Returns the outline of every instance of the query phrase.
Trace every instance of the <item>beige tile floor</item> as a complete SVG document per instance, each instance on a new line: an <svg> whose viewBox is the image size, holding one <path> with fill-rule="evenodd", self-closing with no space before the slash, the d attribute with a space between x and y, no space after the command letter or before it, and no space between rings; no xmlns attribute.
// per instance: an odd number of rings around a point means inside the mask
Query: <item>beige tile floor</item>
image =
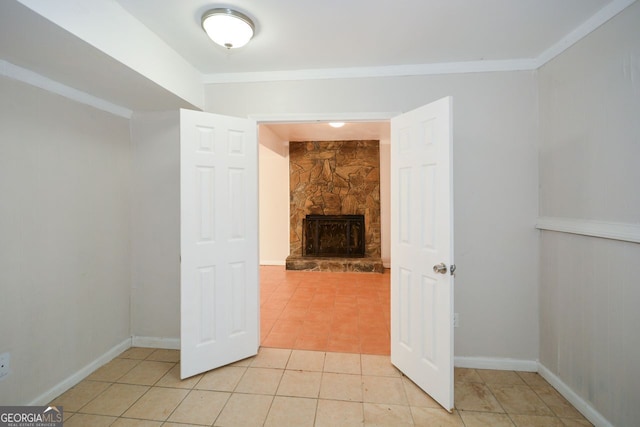
<svg viewBox="0 0 640 427"><path fill-rule="evenodd" d="M408 425L431 426L591 426L588 422L538 374L506 371L455 369L455 412L448 414L390 364L389 356L262 348L257 356L183 381L179 379L179 351L131 348L50 403L64 406L65 427L84 426L294 426L399 426Z"/></svg>

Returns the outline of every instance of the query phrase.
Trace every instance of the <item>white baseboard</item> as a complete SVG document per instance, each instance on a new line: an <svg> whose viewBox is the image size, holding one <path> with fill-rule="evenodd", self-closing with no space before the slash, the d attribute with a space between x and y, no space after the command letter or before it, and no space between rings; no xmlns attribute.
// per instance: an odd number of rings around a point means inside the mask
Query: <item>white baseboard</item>
<svg viewBox="0 0 640 427"><path fill-rule="evenodd" d="M566 384L558 377L543 365L538 362L538 373L575 407L580 412L596 427L613 427L613 425L588 402L577 394Z"/></svg>
<svg viewBox="0 0 640 427"><path fill-rule="evenodd" d="M132 347L160 348L161 349L180 349L180 338L150 337L132 336Z"/></svg>
<svg viewBox="0 0 640 427"><path fill-rule="evenodd" d="M547 381L596 427L614 427L611 423L586 401L576 393L558 377L538 361L502 358L464 357L460 356L454 358L454 366L464 368L507 370L533 372L537 372ZM144 337L135 336L124 340L90 363L31 401L28 405L46 405L58 396L77 384L97 369L131 347L139 347L173 349L180 349L180 338Z"/></svg>
<svg viewBox="0 0 640 427"><path fill-rule="evenodd" d="M286 265L286 261L282 260L260 260L260 265L263 266L284 266Z"/></svg>
<svg viewBox="0 0 640 427"><path fill-rule="evenodd" d="M454 357L454 366L464 368L507 370L533 372L537 372L553 387L563 396L596 427L613 427L613 425L588 402L576 393L558 377L543 365L536 361L515 359L501 358L463 357Z"/></svg>
<svg viewBox="0 0 640 427"><path fill-rule="evenodd" d="M140 337L135 336L126 339L113 347L90 363L68 377L27 404L30 405L45 405L80 382L97 369L110 361L132 346L139 347L170 349L180 349L180 339L176 338Z"/></svg>
<svg viewBox="0 0 640 427"><path fill-rule="evenodd" d="M531 360L512 359L506 358L495 358L473 357L454 357L454 366L462 368L484 369L505 370L532 372L538 372L538 362Z"/></svg>
<svg viewBox="0 0 640 427"><path fill-rule="evenodd" d="M45 405L80 382L94 371L116 357L124 351L131 347L132 338L128 338L116 345L90 363L39 396L29 403L27 405L39 405L37 406Z"/></svg>

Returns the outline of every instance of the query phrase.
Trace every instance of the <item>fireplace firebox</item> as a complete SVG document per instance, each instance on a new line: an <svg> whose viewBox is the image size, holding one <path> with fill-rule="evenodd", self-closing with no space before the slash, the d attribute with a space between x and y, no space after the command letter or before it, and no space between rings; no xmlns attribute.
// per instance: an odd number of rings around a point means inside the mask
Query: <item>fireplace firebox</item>
<svg viewBox="0 0 640 427"><path fill-rule="evenodd" d="M365 253L365 246L364 237L365 233L364 224L364 215L307 215L303 222L303 256L310 257L364 257Z"/></svg>

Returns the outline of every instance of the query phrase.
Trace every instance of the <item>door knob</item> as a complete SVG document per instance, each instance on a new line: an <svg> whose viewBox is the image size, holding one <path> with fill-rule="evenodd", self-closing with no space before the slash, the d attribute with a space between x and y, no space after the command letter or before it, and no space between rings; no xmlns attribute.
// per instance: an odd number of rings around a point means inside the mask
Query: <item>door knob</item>
<svg viewBox="0 0 640 427"><path fill-rule="evenodd" d="M433 271L436 273L442 274L446 274L447 270L447 266L443 263L438 264L433 266Z"/></svg>

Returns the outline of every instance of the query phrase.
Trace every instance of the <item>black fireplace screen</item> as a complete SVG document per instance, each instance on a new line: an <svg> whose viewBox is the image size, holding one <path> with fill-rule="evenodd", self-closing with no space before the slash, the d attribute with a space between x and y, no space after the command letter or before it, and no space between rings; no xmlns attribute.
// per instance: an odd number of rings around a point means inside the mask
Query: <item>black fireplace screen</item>
<svg viewBox="0 0 640 427"><path fill-rule="evenodd" d="M304 256L323 257L363 257L365 254L364 231L364 215L307 215L303 222L303 242Z"/></svg>

